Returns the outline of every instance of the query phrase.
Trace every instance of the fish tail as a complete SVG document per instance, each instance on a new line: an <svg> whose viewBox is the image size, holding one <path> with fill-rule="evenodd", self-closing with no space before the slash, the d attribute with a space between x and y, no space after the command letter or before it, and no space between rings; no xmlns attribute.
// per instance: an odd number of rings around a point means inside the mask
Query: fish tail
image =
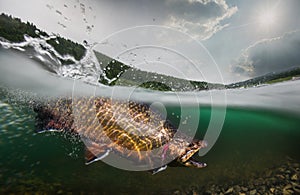
<svg viewBox="0 0 300 195"><path fill-rule="evenodd" d="M32 103L31 105L33 109L33 110L36 114L35 119L35 124L36 132L41 132L51 130L63 131L62 130L68 131L72 131L73 121L73 117L71 107L71 102L67 100L57 100L59 101L54 101L43 103Z"/></svg>

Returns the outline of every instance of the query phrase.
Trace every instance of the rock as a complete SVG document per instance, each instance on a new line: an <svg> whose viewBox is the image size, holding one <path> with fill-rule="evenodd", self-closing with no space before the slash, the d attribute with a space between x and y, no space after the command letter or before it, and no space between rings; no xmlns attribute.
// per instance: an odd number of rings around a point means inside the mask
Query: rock
<svg viewBox="0 0 300 195"><path fill-rule="evenodd" d="M242 185L241 190L244 192L248 191L248 188L247 187L243 187Z"/></svg>
<svg viewBox="0 0 300 195"><path fill-rule="evenodd" d="M286 173L285 178L289 179L289 175L287 174Z"/></svg>
<svg viewBox="0 0 300 195"><path fill-rule="evenodd" d="M291 180L295 181L299 179L297 174L294 174L291 178Z"/></svg>
<svg viewBox="0 0 300 195"><path fill-rule="evenodd" d="M193 195L198 195L198 194L194 189L192 192Z"/></svg>
<svg viewBox="0 0 300 195"><path fill-rule="evenodd" d="M271 177L273 178L269 178L271 179L269 180L272 185L275 185L277 183L277 179L275 177Z"/></svg>
<svg viewBox="0 0 300 195"><path fill-rule="evenodd" d="M288 189L292 188L292 185L291 184L287 184L284 188L284 189Z"/></svg>
<svg viewBox="0 0 300 195"><path fill-rule="evenodd" d="M228 189L227 190L225 193L226 194L231 194L233 191L233 187L231 187Z"/></svg>
<svg viewBox="0 0 300 195"><path fill-rule="evenodd" d="M290 189L286 190L283 190L283 195L291 195L295 193Z"/></svg>
<svg viewBox="0 0 300 195"><path fill-rule="evenodd" d="M265 186L261 186L258 188L258 192L262 193L266 192L266 187Z"/></svg>
<svg viewBox="0 0 300 195"><path fill-rule="evenodd" d="M282 191L284 195L288 195L293 194L292 186L293 185L289 184L285 186Z"/></svg>
<svg viewBox="0 0 300 195"><path fill-rule="evenodd" d="M239 195L246 195L246 193L244 193L240 192Z"/></svg>
<svg viewBox="0 0 300 195"><path fill-rule="evenodd" d="M293 182L291 182L292 186L293 186L293 190L298 193L300 193L300 184Z"/></svg>
<svg viewBox="0 0 300 195"><path fill-rule="evenodd" d="M256 189L252 190L251 190L249 194L251 195L255 195L257 193Z"/></svg>
<svg viewBox="0 0 300 195"><path fill-rule="evenodd" d="M221 190L219 186L215 186L214 191L214 192L218 194L222 191Z"/></svg>
<svg viewBox="0 0 300 195"><path fill-rule="evenodd" d="M241 187L238 185L237 185L233 187L235 192L240 192L241 191Z"/></svg>
<svg viewBox="0 0 300 195"><path fill-rule="evenodd" d="M223 185L225 186L221 186L219 187L225 191L229 189L229 188L233 186L230 185Z"/></svg>
<svg viewBox="0 0 300 195"><path fill-rule="evenodd" d="M268 170L266 174L267 177L270 177L272 175L273 171L272 170Z"/></svg>
<svg viewBox="0 0 300 195"><path fill-rule="evenodd" d="M254 185L253 184L249 184L249 188L252 189L254 188Z"/></svg>
<svg viewBox="0 0 300 195"><path fill-rule="evenodd" d="M274 193L275 189L275 187L274 189L273 187L269 189L271 193Z"/></svg>
<svg viewBox="0 0 300 195"><path fill-rule="evenodd" d="M278 177L280 179L284 180L286 178L282 175L276 175L276 177Z"/></svg>

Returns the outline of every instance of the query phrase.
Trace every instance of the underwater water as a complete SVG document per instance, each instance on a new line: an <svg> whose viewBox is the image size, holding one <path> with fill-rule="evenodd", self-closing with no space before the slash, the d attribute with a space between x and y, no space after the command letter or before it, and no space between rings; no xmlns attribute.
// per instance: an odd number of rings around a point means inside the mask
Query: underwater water
<svg viewBox="0 0 300 195"><path fill-rule="evenodd" d="M249 109L228 108L223 128L220 137L212 149L201 160L209 165L203 169L195 169L183 167L170 167L166 170L155 175L145 172L134 172L121 170L110 166L100 161L87 166L84 163L84 145L77 137L64 133L35 133L34 126L34 113L26 108L14 107L2 102L0 107L1 113L1 122L0 149L1 153L0 164L0 185L9 191L49 191L62 189L67 191L102 192L112 193L131 192L171 192L177 189L185 189L191 186L201 186L208 183L237 182L249 179L258 175L265 170L276 166L290 158L299 162L300 158L299 149L299 142L300 134L299 130L300 122L299 118L288 114ZM206 129L210 118L210 108L201 108L201 123L198 128L199 138ZM178 113L178 108L172 107L170 111ZM173 117L169 119L176 122L177 118Z"/></svg>
<svg viewBox="0 0 300 195"><path fill-rule="evenodd" d="M198 101L190 104L166 104L168 119L172 121L175 125L180 123L180 116L182 112L192 113L196 112L200 113L196 137L203 138L211 119L212 112L222 115L225 107L226 111L225 118L220 135L213 147L203 156L195 156L209 165L202 169L197 169L182 167L170 167L164 171L154 175L148 172L138 172L121 170L99 161L87 166L84 162L84 144L78 137L65 133L53 132L37 133L35 127L35 114L27 103L33 96L26 94L26 90L35 89L31 92L38 96L40 91L50 91L45 87L51 87L51 82L56 79L44 73L41 68L38 76L29 71L30 79L25 81L20 77L13 79L12 86L6 87L10 81L1 75L0 127L0 193L17 192L36 192L57 193L76 192L95 193L99 192L106 193L162 193L185 192L194 187L200 189L210 184L227 185L237 183L244 183L253 178L260 177L262 173L286 162L300 162L300 120L298 95L299 91L299 81L270 86L266 86L258 88L247 89L227 90L227 105L221 105L221 100L216 100L217 106L211 107L208 102L209 92L197 92ZM4 68L7 64L21 66L29 65L30 61L23 60L17 64L20 59L11 56L20 55L2 52L1 59L2 74L12 71ZM179 94L153 92L156 98L166 101ZM182 94L184 102L189 102L193 94ZM65 88L72 88L72 82L66 81ZM141 97L147 96L150 92L141 90ZM64 88L54 89L60 93ZM101 93L106 93L107 88L103 88ZM214 91L217 95L219 91Z"/></svg>

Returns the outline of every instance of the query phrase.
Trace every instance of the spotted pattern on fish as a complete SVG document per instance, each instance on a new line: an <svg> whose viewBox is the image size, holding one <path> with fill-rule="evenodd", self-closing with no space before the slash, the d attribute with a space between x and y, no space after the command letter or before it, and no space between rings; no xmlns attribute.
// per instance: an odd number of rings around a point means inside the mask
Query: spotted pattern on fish
<svg viewBox="0 0 300 195"><path fill-rule="evenodd" d="M45 104L35 106L35 110L37 114L37 125L38 129L62 129L69 132L74 132L80 135L82 140L84 140L90 156L101 154L107 154L107 149L112 150L123 156L140 161L144 161L151 164L154 160L163 161L166 155L177 159L180 163L200 168L205 165L189 159L201 148L206 147L207 143L199 140L194 141L188 136L181 132L177 132L177 129L172 125L170 121L164 119L161 114L150 109L149 105L132 101L128 102L120 100L113 100L109 98L95 97L81 97L79 98L62 98L58 100L50 101ZM159 148L160 153L153 153L152 150Z"/></svg>
<svg viewBox="0 0 300 195"><path fill-rule="evenodd" d="M134 102L125 103L122 101L118 101L110 99L100 98L94 98L96 99L83 101L82 99L76 103L76 107L83 108L81 113L87 113L89 112L97 117L101 130L115 143L130 150L145 151L160 147L169 141L170 141L176 132L176 128L171 125L169 121L164 120L160 114L152 111L148 105ZM87 106L88 102L94 102L94 105ZM82 131L96 131L90 128ZM84 132L83 134L89 134L88 132ZM93 118L91 115L88 120ZM94 114L92 110L96 110Z"/></svg>

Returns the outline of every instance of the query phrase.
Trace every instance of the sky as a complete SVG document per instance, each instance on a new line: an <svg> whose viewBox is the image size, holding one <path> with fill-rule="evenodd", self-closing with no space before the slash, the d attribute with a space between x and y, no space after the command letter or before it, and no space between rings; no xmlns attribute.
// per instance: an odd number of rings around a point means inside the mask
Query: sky
<svg viewBox="0 0 300 195"><path fill-rule="evenodd" d="M25 1L13 0L0 0L0 11L33 23L39 28L49 33L55 33L81 43L86 40L90 43L98 42L97 48L102 52L113 57L119 57L125 62L141 68L176 76L184 75L190 79L229 83L243 80L272 72L277 72L300 65L300 0L253 0L249 1L239 0L100 0L29 0ZM135 61L128 57L133 53L135 58L137 53L144 58ZM141 52L137 52L134 47L139 47ZM196 62L189 66L189 62Z"/></svg>

